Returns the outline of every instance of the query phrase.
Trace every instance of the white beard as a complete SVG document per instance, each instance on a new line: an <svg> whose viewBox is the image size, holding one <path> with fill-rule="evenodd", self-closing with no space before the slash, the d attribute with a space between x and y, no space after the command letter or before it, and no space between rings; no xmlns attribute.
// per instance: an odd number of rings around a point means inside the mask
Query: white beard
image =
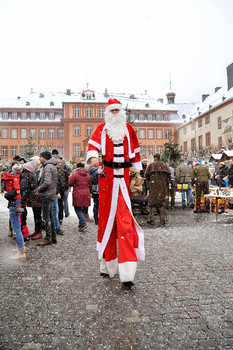
<svg viewBox="0 0 233 350"><path fill-rule="evenodd" d="M117 143L122 142L126 133L126 128L127 130L126 123L126 114L124 110L122 110L115 114L108 111L105 112L105 121L107 132L107 133L112 140L113 142Z"/></svg>

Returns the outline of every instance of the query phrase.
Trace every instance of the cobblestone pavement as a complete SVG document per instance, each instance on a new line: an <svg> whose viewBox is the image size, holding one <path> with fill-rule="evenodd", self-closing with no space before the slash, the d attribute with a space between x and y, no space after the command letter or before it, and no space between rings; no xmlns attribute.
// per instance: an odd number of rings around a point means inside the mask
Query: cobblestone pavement
<svg viewBox="0 0 233 350"><path fill-rule="evenodd" d="M96 236L97 228L92 222L85 233L80 233L77 228L78 220L72 208L72 215L63 221L64 236L59 236L57 245L38 247L34 241L27 242L27 262L12 262L9 258L12 249L16 244L14 239L8 237L8 213L5 200L0 194L0 225L1 285L0 290L1 310L0 349L13 350L65 350L86 349L95 350L112 349L116 350L167 349L233 349L233 291L232 287L233 275L233 211L220 215L216 221L214 214L194 214L191 209L183 210L179 207L173 211L168 211L168 222L166 228L151 227L146 223L147 217L137 216L138 221L144 229L145 237L146 261L138 263L135 285L130 291L122 287L117 276L112 280L100 277L96 249ZM28 224L31 234L33 231L33 222L31 210L29 208Z"/></svg>

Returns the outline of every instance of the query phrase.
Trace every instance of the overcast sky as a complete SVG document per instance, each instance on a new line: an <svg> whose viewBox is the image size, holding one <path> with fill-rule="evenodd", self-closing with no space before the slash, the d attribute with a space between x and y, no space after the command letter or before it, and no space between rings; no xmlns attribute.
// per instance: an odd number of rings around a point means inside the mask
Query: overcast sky
<svg viewBox="0 0 233 350"><path fill-rule="evenodd" d="M172 89L176 94L176 102L190 102L199 101L203 93L212 93L215 87L226 85L226 67L233 62L233 0L87 0L0 0L0 98L21 96L30 92L31 88L35 91L64 91L69 88L75 91L83 91L89 82L89 88L102 93L106 87L110 92L143 92L147 90L148 94L155 98L164 97L169 88L169 74L171 77Z"/></svg>

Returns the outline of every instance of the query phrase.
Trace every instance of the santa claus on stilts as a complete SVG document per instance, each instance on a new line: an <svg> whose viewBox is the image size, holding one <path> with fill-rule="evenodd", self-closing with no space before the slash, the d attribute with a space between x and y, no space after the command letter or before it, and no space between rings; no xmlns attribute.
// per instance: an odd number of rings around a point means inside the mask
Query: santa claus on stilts
<svg viewBox="0 0 233 350"><path fill-rule="evenodd" d="M102 168L99 179L99 206L98 235L97 244L98 256L101 261L100 266L100 274L105 277L113 278L118 271L121 283L128 287L133 286L137 265L137 260L145 260L144 241L144 235L142 230L133 216L131 208L131 203L129 194L130 176L130 170L136 169L141 170L140 149L137 137L135 132L131 125L126 122L126 114L120 102L115 99L109 99L105 114L105 122L99 125L89 141L89 144L86 161L96 167L99 165L98 158L99 151L102 155Z"/></svg>

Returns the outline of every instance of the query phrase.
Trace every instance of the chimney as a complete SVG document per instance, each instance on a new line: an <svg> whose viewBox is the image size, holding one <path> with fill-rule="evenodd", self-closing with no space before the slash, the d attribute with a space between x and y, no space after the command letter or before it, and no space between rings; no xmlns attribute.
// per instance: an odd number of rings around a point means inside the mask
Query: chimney
<svg viewBox="0 0 233 350"><path fill-rule="evenodd" d="M71 89L66 89L66 95L71 95Z"/></svg>
<svg viewBox="0 0 233 350"><path fill-rule="evenodd" d="M109 96L107 88L105 88L105 89L104 95L107 99Z"/></svg>
<svg viewBox="0 0 233 350"><path fill-rule="evenodd" d="M21 97L19 96L17 97L18 101Z"/></svg>
<svg viewBox="0 0 233 350"><path fill-rule="evenodd" d="M210 94L203 94L202 97L202 102L206 101L205 100L209 95Z"/></svg>
<svg viewBox="0 0 233 350"><path fill-rule="evenodd" d="M230 90L233 86L233 63L231 63L227 68L227 78L228 90Z"/></svg>
<svg viewBox="0 0 233 350"><path fill-rule="evenodd" d="M220 87L215 87L215 93L222 88Z"/></svg>
<svg viewBox="0 0 233 350"><path fill-rule="evenodd" d="M159 98L158 97L157 102L163 103L163 98Z"/></svg>

